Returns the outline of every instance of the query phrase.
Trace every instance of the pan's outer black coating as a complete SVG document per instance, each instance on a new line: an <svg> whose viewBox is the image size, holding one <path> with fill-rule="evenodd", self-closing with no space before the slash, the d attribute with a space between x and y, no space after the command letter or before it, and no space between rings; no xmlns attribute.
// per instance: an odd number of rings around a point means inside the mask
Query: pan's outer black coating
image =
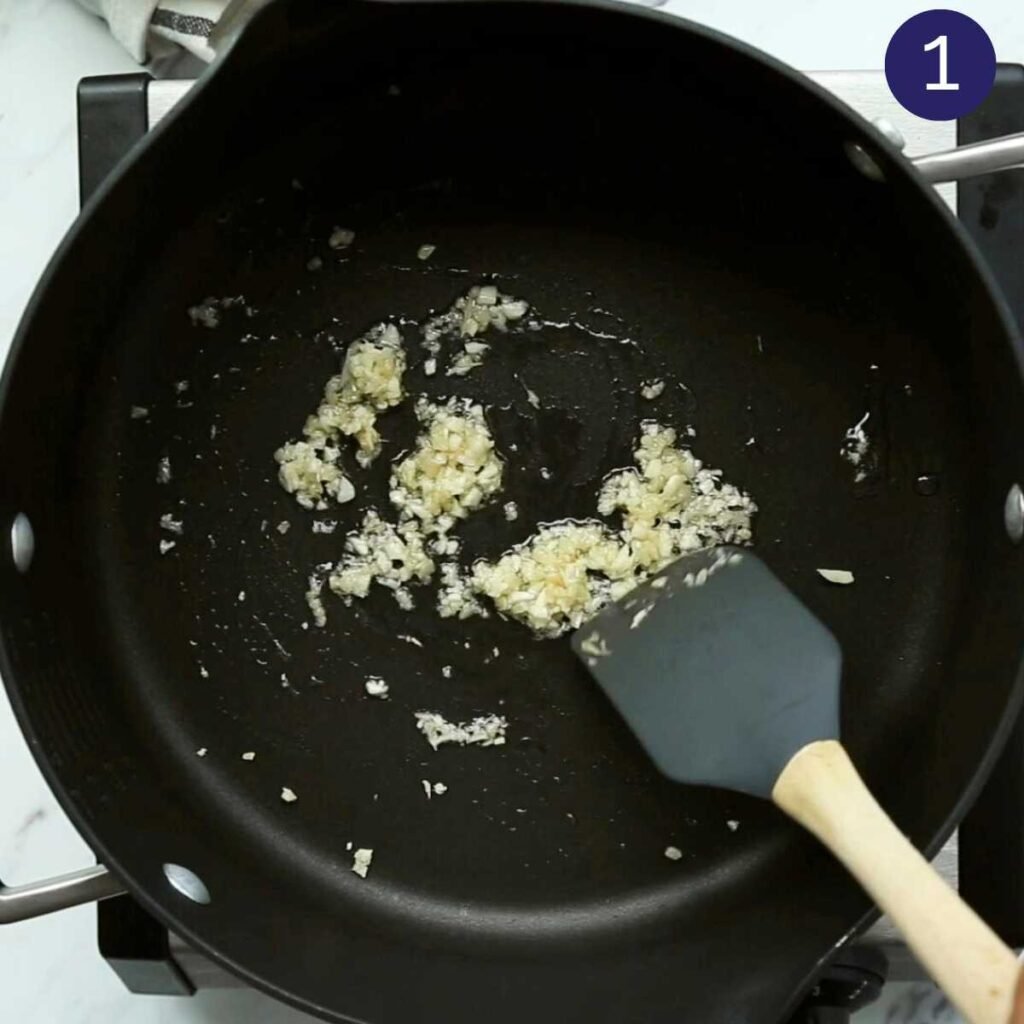
<svg viewBox="0 0 1024 1024"><path fill-rule="evenodd" d="M560 1021L775 1021L868 905L827 856L765 806L730 795L674 787L658 777L573 660L566 642L537 643L510 622L439 623L424 597L411 617L377 594L350 611L331 601L327 628L302 630L304 576L313 562L336 557L349 508L335 536L312 535L309 518L275 485L271 451L299 428L345 343L385 315L423 316L489 273L553 321L570 319L641 348L563 328L499 342L488 365L462 381L423 378L413 343L411 387L477 395L492 405L496 432L523 515L512 525L491 509L465 530L470 554L522 537L537 519L587 513L601 473L625 462L641 415L696 427L695 451L758 499L758 550L842 641L846 663L842 729L853 754L902 828L930 849L949 831L987 769L1018 705L1022 553L1005 538L1000 511L1009 484L1024 479L1024 404L1013 330L975 257L939 201L859 123L793 75L695 27L624 9L533 4L346 4L329 20L311 4L274 4L262 11L220 69L88 208L38 290L5 373L0 425L1 521L27 513L38 545L29 573L0 573L4 673L15 708L49 781L100 859L181 936L259 986L325 1017L379 1022ZM412 727L419 707L459 716L499 710L511 720L507 747L432 753ZM860 486L838 454L844 430L868 411L878 467ZM192 867L213 894L210 906L191 905L164 883L162 862ZM206 296L245 295L214 331L191 326L184 310ZM385 421L389 450L364 485L381 499L388 458L414 436L407 410ZM844 156L851 139L875 151L888 183L864 180ZM653 370L669 383L669 396L650 406L636 400L638 382ZM170 512L185 523L175 549L160 558L158 516ZM818 565L855 569L855 587L827 589L813 573ZM351 874L347 842L376 850L368 881ZM366 701L360 685L370 671L391 681L389 702ZM356 245L341 255L324 244L335 223L357 230ZM543 419L535 417L510 369L543 397ZM445 781L450 792L427 802L420 780ZM935 475L937 494L917 493L915 479ZM170 456L172 482L155 482L162 456ZM427 265L414 258L423 242L439 246ZM685 851L678 864L661 856L669 842Z"/></svg>

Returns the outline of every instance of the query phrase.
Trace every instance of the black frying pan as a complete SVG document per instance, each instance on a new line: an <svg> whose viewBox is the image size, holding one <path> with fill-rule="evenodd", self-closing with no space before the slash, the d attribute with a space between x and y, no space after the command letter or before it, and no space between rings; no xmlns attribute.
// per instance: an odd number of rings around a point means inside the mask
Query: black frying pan
<svg viewBox="0 0 1024 1024"><path fill-rule="evenodd" d="M869 128L800 77L704 29L637 10L571 4L347 4L329 15L312 3L279 3L260 11L216 71L89 204L40 285L7 363L0 414L1 519L16 526L18 559L0 577L4 680L37 758L67 811L117 881L184 939L257 986L326 1018L413 1022L778 1020L836 944L853 933L870 909L838 866L766 806L661 780L561 641L541 643L502 619L440 622L425 601L409 615L378 593L349 610L334 601L325 630L303 629L305 576L313 563L337 557L342 535L322 536L275 481L274 448L298 430L347 343L379 319L438 310L488 274L552 319L590 329L546 329L460 382L409 374L428 393L474 394L488 404L500 449L518 444L507 494L521 505L515 524L491 508L465 526L466 556L498 551L544 520L589 513L601 474L626 462L642 415L696 428L695 451L757 498L757 549L837 635L845 652L844 740L889 811L918 844L933 850L964 811L996 754L1018 704L1023 554L1006 535L1003 500L1024 471L1020 343L972 248L933 192ZM430 751L411 723L421 707L459 718L500 709L511 722L505 748ZM869 410L879 459L864 482L837 456L845 430ZM386 455L359 482L383 501L388 462L416 433L407 410L385 419ZM191 325L185 310L206 296L245 295L214 331ZM195 872L211 899L199 904L167 881L167 863ZM160 557L158 518L169 511L186 523L176 548ZM855 589L827 589L814 573L818 565L856 568ZM351 874L348 841L376 850L368 880ZM637 399L640 380L659 375L671 385L654 409ZM392 682L388 703L367 701L361 680L373 671ZM335 223L356 229L356 246L342 256L325 246ZM872 157L881 182L850 160L851 142ZM444 799L425 800L422 778L447 783ZM515 373L542 397L543 412L530 408ZM164 454L174 467L170 485L155 482ZM429 265L414 259L424 241L439 246Z"/></svg>

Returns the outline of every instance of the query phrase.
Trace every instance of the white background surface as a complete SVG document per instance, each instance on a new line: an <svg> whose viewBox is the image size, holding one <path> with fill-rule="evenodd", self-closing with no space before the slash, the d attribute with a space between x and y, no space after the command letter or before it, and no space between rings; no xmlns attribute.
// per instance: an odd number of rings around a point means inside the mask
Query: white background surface
<svg viewBox="0 0 1024 1024"><path fill-rule="evenodd" d="M66 0L0 0L0 357L4 356L22 309L48 257L77 212L75 88L81 76L138 70L96 21ZM191 1000L129 996L96 952L93 908L81 908L56 916L0 929L0 1018L21 1024L204 1024L244 1020L249 1024L294 1022L307 1019L251 992L203 993ZM873 69L881 67L887 40L902 21L928 5L880 0L838 4L831 0L671 0L666 8L740 37L798 67L809 69ZM11 715L4 694L0 699L0 879L16 884L91 863L89 851L67 823L35 767ZM1024 63L1024 9L1018 0L989 0L955 4L986 27L1000 60Z"/></svg>

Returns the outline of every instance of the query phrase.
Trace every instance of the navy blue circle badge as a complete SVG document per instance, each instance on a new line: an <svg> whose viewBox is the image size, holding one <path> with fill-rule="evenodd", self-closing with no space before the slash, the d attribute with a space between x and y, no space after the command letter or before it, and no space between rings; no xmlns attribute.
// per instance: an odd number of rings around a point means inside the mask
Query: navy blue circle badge
<svg viewBox="0 0 1024 1024"><path fill-rule="evenodd" d="M899 27L890 41L885 54L885 75L892 93L902 106L915 115L930 120L952 120L970 113L985 99L994 82L996 63L994 48L984 29L971 18L957 11L937 9L923 12L910 18Z"/></svg>

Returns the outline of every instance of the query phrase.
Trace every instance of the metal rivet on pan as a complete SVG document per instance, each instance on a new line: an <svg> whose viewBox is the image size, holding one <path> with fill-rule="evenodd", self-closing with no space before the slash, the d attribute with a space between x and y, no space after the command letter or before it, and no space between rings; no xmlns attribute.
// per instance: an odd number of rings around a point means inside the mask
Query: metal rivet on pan
<svg viewBox="0 0 1024 1024"><path fill-rule="evenodd" d="M880 182L885 180L885 175L875 158L859 143L848 141L844 144L844 149L848 158L858 171L871 180Z"/></svg>
<svg viewBox="0 0 1024 1024"><path fill-rule="evenodd" d="M194 902L204 905L211 903L211 897L209 891L204 883L196 874L186 867L172 863L164 863L162 867L163 872L170 885L181 894Z"/></svg>
<svg viewBox="0 0 1024 1024"><path fill-rule="evenodd" d="M1011 540L1015 543L1020 543L1024 536L1024 494L1020 485L1015 483L1010 488L1006 498L1004 509L1004 521L1007 532Z"/></svg>
<svg viewBox="0 0 1024 1024"><path fill-rule="evenodd" d="M11 526L10 536L11 552L15 567L22 573L27 572L31 564L34 553L34 533L28 517L23 513L19 513L15 518Z"/></svg>
<svg viewBox="0 0 1024 1024"><path fill-rule="evenodd" d="M875 128L891 143L898 149L902 151L905 148L906 142L902 134L896 126L885 117L875 117L872 122Z"/></svg>

